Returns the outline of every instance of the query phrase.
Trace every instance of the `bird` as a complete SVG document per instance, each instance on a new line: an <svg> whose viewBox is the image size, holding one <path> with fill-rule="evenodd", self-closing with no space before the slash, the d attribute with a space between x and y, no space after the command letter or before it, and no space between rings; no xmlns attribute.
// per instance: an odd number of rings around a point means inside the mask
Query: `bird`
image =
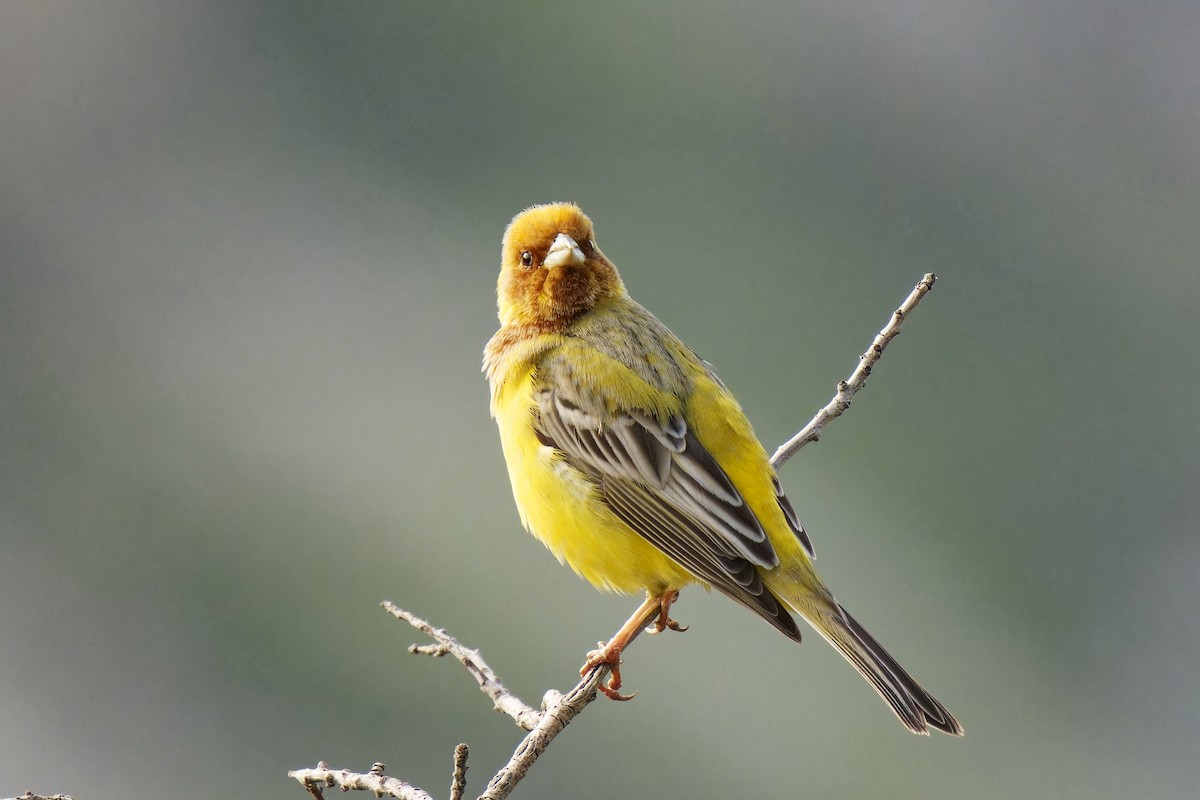
<svg viewBox="0 0 1200 800"><path fill-rule="evenodd" d="M483 367L514 498L523 526L584 579L602 590L647 596L642 606L610 642L591 652L580 674L603 664L611 669L600 690L621 701L621 652L657 607L653 631L685 629L668 614L681 589L694 584L718 591L763 618L791 640L802 639L794 611L838 650L875 690L910 732L927 735L931 729L961 737L964 728L940 702L922 688L834 597L813 566L813 545L740 405L715 371L629 294L615 266L597 246L592 220L573 202L531 206L514 217L504 233L497 289L499 328L485 346Z"/></svg>

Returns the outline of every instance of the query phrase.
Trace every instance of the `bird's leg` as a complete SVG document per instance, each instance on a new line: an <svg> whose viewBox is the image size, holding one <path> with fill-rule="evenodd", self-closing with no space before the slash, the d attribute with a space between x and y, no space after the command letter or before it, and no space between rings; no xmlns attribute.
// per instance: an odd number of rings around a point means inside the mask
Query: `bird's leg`
<svg viewBox="0 0 1200 800"><path fill-rule="evenodd" d="M669 618L669 611L672 605L679 599L679 589L669 589L660 596L660 612L655 623L645 631L650 634L659 634L665 629L684 633L689 627Z"/></svg>
<svg viewBox="0 0 1200 800"><path fill-rule="evenodd" d="M590 651L584 664L580 671L581 676L585 676L594 669L603 665L609 666L610 678L597 687L611 700L631 700L634 695L624 695L619 692L622 684L620 669L622 651L647 625L657 611L659 619L653 627L657 628L659 623L674 629L679 629L678 624L668 618L666 612L670 605L678 596L678 590L668 590L659 595L652 595L649 591L645 600L633 614L607 643L601 642L599 649Z"/></svg>

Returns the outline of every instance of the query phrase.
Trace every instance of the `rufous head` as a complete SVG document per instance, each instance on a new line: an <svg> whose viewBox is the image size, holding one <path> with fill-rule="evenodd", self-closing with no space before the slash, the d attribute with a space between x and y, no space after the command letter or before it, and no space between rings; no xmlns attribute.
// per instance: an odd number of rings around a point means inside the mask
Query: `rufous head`
<svg viewBox="0 0 1200 800"><path fill-rule="evenodd" d="M561 328L605 299L624 296L625 290L615 267L596 246L592 222L577 205L566 203L552 203L528 208L515 217L505 232L502 249L502 266L498 284L499 317L502 325L528 325L545 329Z"/></svg>

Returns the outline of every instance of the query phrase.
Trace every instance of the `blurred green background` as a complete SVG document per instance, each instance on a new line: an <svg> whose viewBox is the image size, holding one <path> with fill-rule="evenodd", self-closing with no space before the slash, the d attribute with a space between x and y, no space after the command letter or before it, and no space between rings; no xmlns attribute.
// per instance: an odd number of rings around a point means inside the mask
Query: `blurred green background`
<svg viewBox="0 0 1200 800"><path fill-rule="evenodd" d="M845 417L783 469L783 481L815 541L819 566L842 600L967 726L966 739L910 737L855 673L814 634L799 648L724 598L689 590L677 610L691 632L639 641L626 658L633 704L599 703L557 741L520 789L520 797L1194 797L1200 789L1199 382L1195 353L1200 314L1200 10L1194 2L949 2L612 3L592 8L548 2L196 3L4 1L0 18L0 797L33 789L101 800L147 795L303 798L284 772L318 761L366 771L374 760L444 798L454 743L470 742L472 797L521 738L456 664L406 655L416 636L376 608L386 597L457 633L527 701L571 685L584 652L622 622L637 600L597 594L519 529L479 367L482 345L494 330L499 237L511 216L533 202L577 200L635 296L716 366L772 449L822 406L891 310L926 270L941 278Z"/></svg>

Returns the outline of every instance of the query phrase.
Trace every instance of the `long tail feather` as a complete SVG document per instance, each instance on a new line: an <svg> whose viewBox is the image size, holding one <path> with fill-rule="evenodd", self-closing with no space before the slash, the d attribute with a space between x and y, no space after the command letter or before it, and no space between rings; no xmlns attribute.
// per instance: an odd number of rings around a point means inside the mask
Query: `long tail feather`
<svg viewBox="0 0 1200 800"><path fill-rule="evenodd" d="M890 707L903 724L914 734L928 735L929 727L954 736L963 736L964 729L944 706L918 684L874 638L842 607L835 601L826 613L804 615L811 625L845 657L872 686Z"/></svg>

